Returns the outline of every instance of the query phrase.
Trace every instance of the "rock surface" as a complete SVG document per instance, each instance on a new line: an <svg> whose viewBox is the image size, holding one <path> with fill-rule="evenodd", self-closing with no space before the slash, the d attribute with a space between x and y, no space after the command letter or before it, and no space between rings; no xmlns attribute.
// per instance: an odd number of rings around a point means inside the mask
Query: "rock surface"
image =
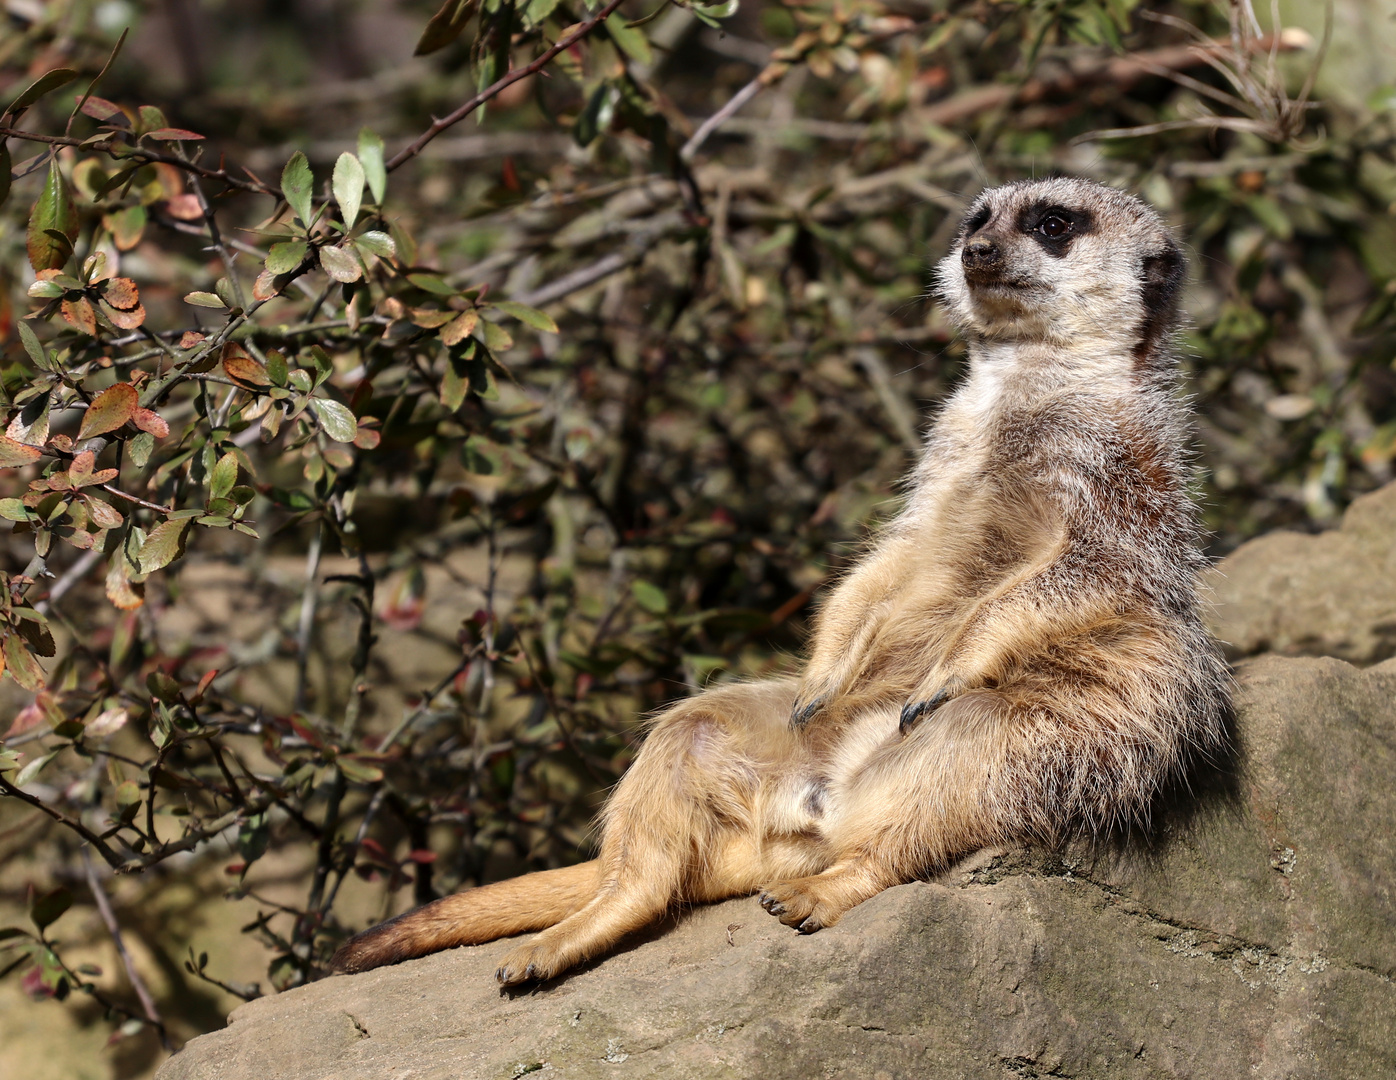
<svg viewBox="0 0 1396 1080"><path fill-rule="evenodd" d="M1364 671L1337 660L1265 657L1240 667L1238 739L1245 764L1230 788L1203 798L1147 856L1122 852L1081 861L1021 852L983 852L938 881L890 889L815 936L801 938L763 913L752 898L699 908L623 950L542 989L511 996L497 990L490 975L508 943L467 948L352 977L336 977L237 1009L225 1030L196 1039L160 1071L158 1080L506 1080L530 1074L571 1078L760 1078L772 1080L1028 1077L1342 1080L1396 1075L1396 921L1391 916L1396 864L1396 660Z"/></svg>
<svg viewBox="0 0 1396 1080"><path fill-rule="evenodd" d="M1356 663L1371 663L1396 655L1396 484L1389 485L1353 502L1338 529L1316 535L1275 532L1246 543L1210 573L1216 605L1209 628L1225 645L1231 659L1271 651L1275 653L1336 656Z"/></svg>

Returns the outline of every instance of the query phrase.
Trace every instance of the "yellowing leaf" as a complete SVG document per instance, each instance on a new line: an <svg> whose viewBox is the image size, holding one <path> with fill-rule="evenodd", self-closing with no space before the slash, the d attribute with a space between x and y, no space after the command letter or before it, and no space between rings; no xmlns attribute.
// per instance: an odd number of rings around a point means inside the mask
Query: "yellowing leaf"
<svg viewBox="0 0 1396 1080"><path fill-rule="evenodd" d="M37 461L41 455L41 450L35 446L29 446L0 434L0 468L16 468Z"/></svg>
<svg viewBox="0 0 1396 1080"><path fill-rule="evenodd" d="M451 346L458 344L472 333L479 321L478 311L473 308L462 313L441 329L440 338L446 345Z"/></svg>
<svg viewBox="0 0 1396 1080"><path fill-rule="evenodd" d="M141 574L149 574L166 566L182 554L187 533L191 523L191 518L165 520L150 532L140 550L138 559Z"/></svg>
<svg viewBox="0 0 1396 1080"><path fill-rule="evenodd" d="M351 283L358 280L362 275L362 269L355 255L350 251L340 247L328 246L320 249L320 260L322 268L332 279L344 283Z"/></svg>

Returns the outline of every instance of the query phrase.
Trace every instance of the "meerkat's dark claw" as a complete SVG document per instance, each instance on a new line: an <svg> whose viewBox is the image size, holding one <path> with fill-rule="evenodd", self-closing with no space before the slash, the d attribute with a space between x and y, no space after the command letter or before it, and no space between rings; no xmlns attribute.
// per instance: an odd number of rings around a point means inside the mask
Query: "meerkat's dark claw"
<svg viewBox="0 0 1396 1080"><path fill-rule="evenodd" d="M934 711L950 699L951 694L949 688L941 688L927 701L910 703L903 707L900 715L899 728L900 734L905 736L920 718Z"/></svg>
<svg viewBox="0 0 1396 1080"><path fill-rule="evenodd" d="M822 695L803 705L797 700L792 710L790 724L791 728L798 728L803 726L824 707L827 701L826 697Z"/></svg>

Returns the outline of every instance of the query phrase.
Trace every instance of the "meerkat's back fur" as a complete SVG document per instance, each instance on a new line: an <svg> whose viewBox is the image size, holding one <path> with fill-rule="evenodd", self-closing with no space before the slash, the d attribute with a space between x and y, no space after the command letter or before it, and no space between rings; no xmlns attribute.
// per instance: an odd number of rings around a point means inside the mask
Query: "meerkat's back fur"
<svg viewBox="0 0 1396 1080"><path fill-rule="evenodd" d="M603 811L600 855L583 866L535 874L448 897L349 940L335 959L339 970L359 970L452 946L541 929L505 957L497 974L504 985L552 977L596 954L681 901L708 901L760 891L764 908L804 932L819 930L883 888L915 879L989 843L1059 840L1075 832L1101 834L1142 820L1160 791L1222 743L1230 677L1198 614L1198 519L1188 491L1187 418L1171 342L1184 263L1177 245L1154 211L1129 195L1079 179L1013 183L981 194L937 274L940 297L969 344L969 375L944 406L912 475L906 507L822 606L802 677L731 685L703 692L664 711Z"/></svg>

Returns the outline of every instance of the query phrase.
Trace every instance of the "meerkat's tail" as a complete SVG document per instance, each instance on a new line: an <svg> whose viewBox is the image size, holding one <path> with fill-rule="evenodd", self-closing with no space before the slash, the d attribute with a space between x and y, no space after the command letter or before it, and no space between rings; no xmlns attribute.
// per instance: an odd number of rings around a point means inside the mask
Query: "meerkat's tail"
<svg viewBox="0 0 1396 1080"><path fill-rule="evenodd" d="M333 972L354 973L429 954L460 945L479 944L553 926L591 899L598 889L599 865L595 859L575 866L533 873L448 896L383 922L344 942L330 962Z"/></svg>

